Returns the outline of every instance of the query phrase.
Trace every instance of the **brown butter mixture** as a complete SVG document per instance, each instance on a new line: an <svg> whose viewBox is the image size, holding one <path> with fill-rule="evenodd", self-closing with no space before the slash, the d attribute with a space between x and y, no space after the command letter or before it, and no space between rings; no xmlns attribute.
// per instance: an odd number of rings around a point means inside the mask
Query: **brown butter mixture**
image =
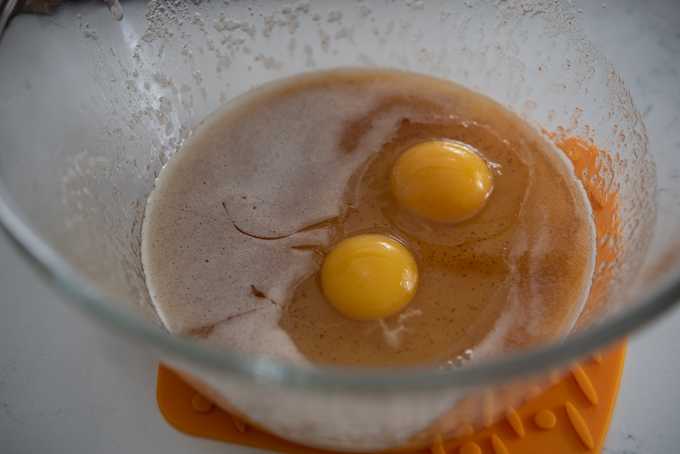
<svg viewBox="0 0 680 454"><path fill-rule="evenodd" d="M238 107L238 112L203 128L214 138L200 143L201 133L172 159L178 162L163 185L161 176L146 224L145 270L154 301L172 330L247 352L249 347L238 340L239 324L246 327L255 344L280 327L304 358L314 363L359 366L456 365L474 356L489 356L563 338L578 315L590 284L594 249L592 223L586 197L570 169L545 137L521 119L487 98L457 86L421 76L381 71L341 71L303 76ZM402 313L376 322L355 322L333 311L321 293L317 272L324 255L344 237L363 232L385 233L405 243L419 265L420 281L416 297ZM494 191L485 209L475 217L454 225L425 220L397 205L389 190L389 169L400 153L418 142L440 139L456 140L476 148L491 165L494 176ZM325 130L305 132L300 124L332 111L336 106L327 102L334 97L352 113L344 116L337 134L326 134L335 144L318 170L332 173L334 164L346 174L343 191L335 195L335 216L310 217L308 201L297 207L289 201L323 199L327 189L315 171L313 151L301 151L281 173L291 172L308 183L307 197L286 199L276 187L266 197L254 192L257 180L225 187L226 169L233 169L234 178L262 169L247 159L259 151L244 149L250 143L239 135L269 133L261 127L245 133L242 126L290 106L290 118L275 118L295 133L324 136ZM253 211L286 206L279 231L242 209L254 198ZM297 274L280 279L290 284L288 292L276 290L275 275L299 262L308 264ZM248 271L249 262L237 254L238 261L229 260L230 248L247 250L261 248L250 257L261 262L253 272ZM219 261L229 279L220 279L220 269L207 272L208 256ZM276 356L274 343L263 343L251 352ZM284 152L289 151L280 134L271 140ZM309 239L297 237L315 231L324 232ZM269 324L274 306L278 327ZM334 93L329 99L318 95L328 89ZM204 252L188 255L187 248ZM184 291L174 296L171 287Z"/></svg>

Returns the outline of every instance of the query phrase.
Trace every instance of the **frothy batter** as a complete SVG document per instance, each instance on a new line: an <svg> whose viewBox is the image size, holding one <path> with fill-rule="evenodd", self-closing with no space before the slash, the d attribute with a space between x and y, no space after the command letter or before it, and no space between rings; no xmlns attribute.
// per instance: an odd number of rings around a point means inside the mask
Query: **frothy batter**
<svg viewBox="0 0 680 454"><path fill-rule="evenodd" d="M223 107L199 126L163 170L148 201L143 228L143 259L147 285L159 315L172 333L198 338L229 349L291 361L341 365L384 366L427 365L445 368L470 357L495 355L546 341L559 341L568 333L582 306L590 286L594 259L594 232L586 195L568 164L547 139L534 128L493 101L450 83L412 74L377 71L333 71L289 78L257 89ZM418 292L405 310L389 318L372 321L355 321L336 312L325 300L319 284L319 269L326 254L344 238L361 233L379 233L395 239L409 248L419 267ZM431 140L457 141L471 147L486 161L494 176L494 190L481 212L460 222L438 222L411 212L396 202L390 191L390 169L399 156L412 145Z"/></svg>

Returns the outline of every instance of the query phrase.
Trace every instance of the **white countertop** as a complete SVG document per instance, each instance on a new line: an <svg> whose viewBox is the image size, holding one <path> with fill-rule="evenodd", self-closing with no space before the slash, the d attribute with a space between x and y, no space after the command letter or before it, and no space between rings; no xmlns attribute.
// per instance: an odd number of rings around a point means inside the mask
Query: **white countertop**
<svg viewBox="0 0 680 454"><path fill-rule="evenodd" d="M125 340L60 300L54 291L40 280L4 237L0 236L0 453L101 453L134 452L171 454L188 452L245 454L260 451L185 435L175 430L161 416L154 397L158 361L152 354ZM645 1L582 2L582 10L592 18L585 25L587 34L610 59L626 83L645 119L651 146L671 146L680 153L680 2L673 0ZM680 453L680 306L631 336L618 400L603 453Z"/></svg>

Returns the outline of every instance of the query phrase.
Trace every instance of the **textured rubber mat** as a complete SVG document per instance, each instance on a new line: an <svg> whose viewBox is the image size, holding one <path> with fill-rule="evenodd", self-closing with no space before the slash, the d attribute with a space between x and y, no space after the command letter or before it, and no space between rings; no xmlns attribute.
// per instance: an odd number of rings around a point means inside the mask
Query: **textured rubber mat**
<svg viewBox="0 0 680 454"><path fill-rule="evenodd" d="M591 358L571 367L571 373L555 383L552 387L519 409L507 408L507 418L473 434L471 426L466 434L458 438L436 443L429 449L399 451L403 453L436 454L519 454L543 453L560 454L583 453L599 453L602 449L615 403L623 367L626 345L624 341L601 354L596 352ZM250 426L219 408L187 384L171 370L160 364L157 385L157 398L160 411L170 424L179 430L188 434L290 454L318 454L331 452L312 448L289 442Z"/></svg>

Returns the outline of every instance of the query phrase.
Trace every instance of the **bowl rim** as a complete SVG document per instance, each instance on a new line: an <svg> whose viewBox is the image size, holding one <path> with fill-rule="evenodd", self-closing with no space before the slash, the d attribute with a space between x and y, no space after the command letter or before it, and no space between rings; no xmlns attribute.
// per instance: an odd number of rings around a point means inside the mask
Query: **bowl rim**
<svg viewBox="0 0 680 454"><path fill-rule="evenodd" d="M624 336L670 307L680 299L680 267L676 269L649 293L640 298L629 307L592 329L576 334L562 342L524 352L448 370L408 368L397 370L351 370L329 367L317 368L280 362L266 357L258 357L222 350L172 335L151 324L134 317L117 307L106 293L75 270L27 225L10 207L11 196L0 176L0 228L39 274L59 293L86 313L123 334L144 342L156 349L184 362L219 373L226 373L250 381L271 385L323 389L342 389L352 391L406 390L421 391L453 386L462 387L474 386L523 377L556 367L588 354Z"/></svg>

